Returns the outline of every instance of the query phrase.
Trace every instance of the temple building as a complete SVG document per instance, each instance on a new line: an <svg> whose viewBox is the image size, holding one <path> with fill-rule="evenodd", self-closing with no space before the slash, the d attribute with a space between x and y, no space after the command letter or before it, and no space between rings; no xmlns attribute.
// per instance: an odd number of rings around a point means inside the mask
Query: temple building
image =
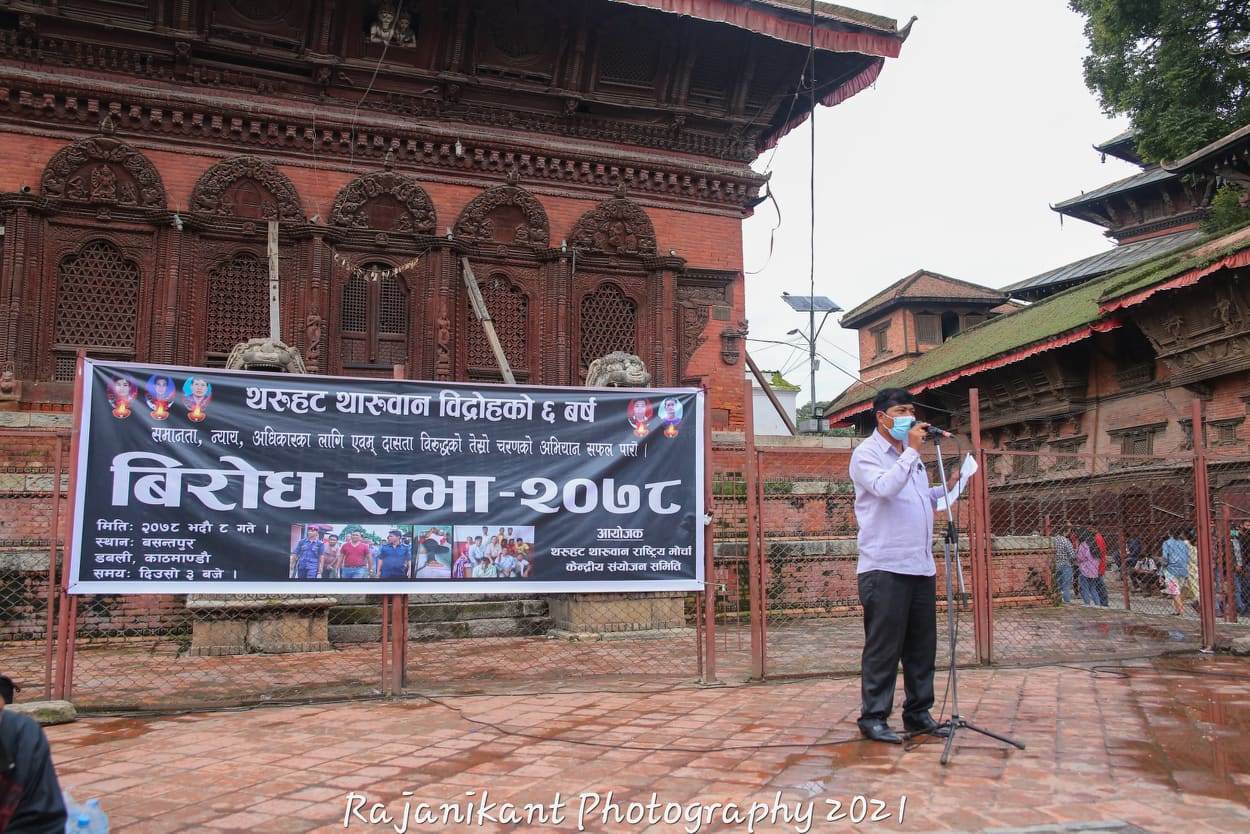
<svg viewBox="0 0 1250 834"><path fill-rule="evenodd" d="M1184 159L1060 205L1065 212L1087 212L1125 240L1119 247L1050 277L1008 286L1003 292L1032 295L1034 302L992 317L918 353L909 342L899 342L904 364L887 375L871 376L876 360L871 352L861 355L866 382L856 382L824 411L831 420L853 423L865 435L875 424L870 405L876 388L905 387L943 418L949 428L968 434L969 389L980 391L981 443L988 450L1036 452L1034 456L1003 457L987 476L1001 500L1027 500L1037 485L1099 477L1109 490L1135 490L1145 497L1137 505L1163 507L1175 517L1186 518L1183 490L1176 490L1176 467L1185 466L1194 444L1191 403L1201 399L1206 422L1205 445L1216 451L1243 450L1250 439L1250 272L1250 227L1206 235L1197 227L1208 203L1207 187L1217 179L1250 184L1250 128L1245 128ZM1212 476L1212 485L1225 499L1250 497L1250 464L1230 460ZM852 311L851 324L861 326L880 319L887 302L874 300L877 310ZM898 291L889 303L901 309L931 307ZM1124 253L1124 249L1158 240L1163 254ZM996 527L996 532L1031 532L1038 522L1034 512L1018 531ZM1096 471L1093 461L1107 457L1124 459ZM947 305L954 310L964 299L951 296Z"/></svg>
<svg viewBox="0 0 1250 834"><path fill-rule="evenodd" d="M580 385L592 360L618 350L641 357L657 386L707 384L715 427L741 428L744 412L742 344L747 328L740 224L760 199L766 179L748 165L808 116L808 96L795 96L813 45L818 102L830 107L872 84L908 34L891 19L817 2L813 31L808 3L797 0L411 0L394 4L372 0L59 0L53 3L0 1L0 138L9 149L0 163L0 296L0 409L61 411L69 408L76 355L178 365L221 366L237 343L269 334L271 252L276 248L280 340L297 349L311 373L390 377L398 364L409 379L494 381L504 378L466 292L465 274L474 273L517 383Z"/></svg>

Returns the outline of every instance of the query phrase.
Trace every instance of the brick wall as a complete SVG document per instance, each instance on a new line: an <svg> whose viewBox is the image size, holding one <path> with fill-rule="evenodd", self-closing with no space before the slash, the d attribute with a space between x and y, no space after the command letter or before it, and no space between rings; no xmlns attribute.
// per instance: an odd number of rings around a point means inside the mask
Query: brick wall
<svg viewBox="0 0 1250 834"><path fill-rule="evenodd" d="M721 331L738 328L745 315L745 298L742 283L742 218L727 207L709 208L693 204L668 207L654 205L655 197L649 194L641 204L654 226L658 252L675 251L691 269L739 272L739 278L730 288L726 316L710 318L704 340L685 369L685 377L705 379L715 420L719 428L742 428L746 407L742 391L743 359L729 365L721 357ZM196 182L209 168L234 152L226 146L218 156L193 149L185 151L143 149L163 179L169 209L187 211ZM552 247L571 237L575 225L582 216L613 195L611 190L588 191L583 187L564 189L542 181L521 181L522 186L532 189L548 216ZM298 192L306 215L328 216L338 192L361 172L347 169L335 160L310 165L276 165ZM40 176L50 158L67 144L60 139L0 132L0 139L16 152L0 160L0 190L16 191L24 184L37 189ZM482 175L480 187L424 179L421 169L401 168L400 172L413 176L428 193L436 209L438 230L453 226L464 207L484 189L501 183L499 175ZM467 169L465 175L476 176L477 172Z"/></svg>

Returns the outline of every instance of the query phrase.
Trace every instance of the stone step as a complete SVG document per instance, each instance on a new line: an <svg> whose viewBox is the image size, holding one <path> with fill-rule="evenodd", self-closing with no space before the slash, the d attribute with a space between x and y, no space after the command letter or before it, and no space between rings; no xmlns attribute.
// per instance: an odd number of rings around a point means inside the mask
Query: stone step
<svg viewBox="0 0 1250 834"><path fill-rule="evenodd" d="M547 600L531 598L505 598L475 595L468 598L423 601L419 598L411 598L409 604L409 639L418 641L480 637L529 636L546 633L552 626ZM333 643L375 642L381 639L382 610L380 604L366 604L363 598L353 604L335 606L330 613L329 638Z"/></svg>

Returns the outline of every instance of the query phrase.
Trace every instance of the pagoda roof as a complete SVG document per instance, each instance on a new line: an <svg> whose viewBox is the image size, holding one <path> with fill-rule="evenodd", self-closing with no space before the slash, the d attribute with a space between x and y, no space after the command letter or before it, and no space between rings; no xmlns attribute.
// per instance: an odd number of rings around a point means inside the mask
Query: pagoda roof
<svg viewBox="0 0 1250 834"><path fill-rule="evenodd" d="M1247 125L1231 133L1174 163L1163 162L1162 167L1171 173L1180 174L1209 167L1214 165L1244 168L1250 147L1250 125Z"/></svg>
<svg viewBox="0 0 1250 834"><path fill-rule="evenodd" d="M1250 226L1190 248L1164 254L1138 265L1104 275L1037 302L1018 311L987 320L921 355L914 363L890 377L873 381L877 384L854 383L826 408L823 415L834 421L841 421L869 408L876 391L883 387L901 387L915 393L949 384L958 379L1018 362L1034 355L1087 339L1095 333L1113 330L1121 325L1120 311L1146 300L1155 293L1190 285L1219 270L1250 265Z"/></svg>
<svg viewBox="0 0 1250 834"><path fill-rule="evenodd" d="M959 301L970 303L1000 304L1008 299L1008 295L1001 291L957 279L924 269L920 269L896 282L845 314L839 322L843 328L855 328L873 316L906 302Z"/></svg>
<svg viewBox="0 0 1250 834"><path fill-rule="evenodd" d="M1073 284L1110 272L1132 266L1183 246L1191 245L1204 238L1205 234L1196 228L1180 231L1123 244L1009 285L1003 288L1006 292L1025 297L1030 297L1057 291Z"/></svg>
<svg viewBox="0 0 1250 834"><path fill-rule="evenodd" d="M1091 219L1087 213L1078 210L1110 196L1177 178L1175 174L1156 165L1145 170L1078 196L1070 198L1051 207L1054 211L1087 220ZM1100 217L1091 221L1099 225L1107 225L1106 220Z"/></svg>
<svg viewBox="0 0 1250 834"><path fill-rule="evenodd" d="M818 92L818 102L830 108L872 85L880 74L886 58L897 58L916 18L900 29L894 19L824 2L815 3L816 28L812 33L810 0L610 0L615 2L726 25L807 48L813 44L818 52L855 57L823 82ZM791 130L806 121L810 112L799 100L787 122L769 127L761 139L759 151L768 150Z"/></svg>
<svg viewBox="0 0 1250 834"><path fill-rule="evenodd" d="M724 23L743 29L805 46L810 45L812 35L809 30L811 7L809 0L749 0L734 3L730 0L610 0L616 2L649 8L706 21ZM873 50L864 53L884 57L897 57L902 43L906 39L907 30L899 32L895 19L825 2L815 2L817 29L815 34L816 48L831 51L864 51L845 48L850 42L843 38L830 37L840 33L859 31L882 38L877 42L866 40L858 44Z"/></svg>
<svg viewBox="0 0 1250 834"><path fill-rule="evenodd" d="M1094 145L1093 148L1105 156L1112 156L1140 166L1144 164L1137 152L1135 136L1136 132L1134 128L1129 128L1116 136L1099 144Z"/></svg>

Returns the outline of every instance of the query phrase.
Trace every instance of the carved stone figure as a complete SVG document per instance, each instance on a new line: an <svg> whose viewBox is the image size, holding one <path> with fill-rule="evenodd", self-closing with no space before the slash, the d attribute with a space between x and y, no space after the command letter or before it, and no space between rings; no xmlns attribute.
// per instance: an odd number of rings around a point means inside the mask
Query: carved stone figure
<svg viewBox="0 0 1250 834"><path fill-rule="evenodd" d="M306 374L305 365L298 351L279 340L267 338L256 338L236 345L227 360L225 368L233 370L265 371Z"/></svg>
<svg viewBox="0 0 1250 834"><path fill-rule="evenodd" d="M369 40L374 43L393 43L396 35L396 20L394 8L388 5L384 5L379 8L377 18L370 28Z"/></svg>
<svg viewBox="0 0 1250 834"><path fill-rule="evenodd" d="M308 316L306 323L307 353L308 354L307 367L310 372L315 373L319 371L319 360L321 351L322 331L323 320L319 315L313 314Z"/></svg>
<svg viewBox="0 0 1250 834"><path fill-rule="evenodd" d="M405 14L401 14L397 20L394 38L394 43L401 48L415 48L416 34L412 27L410 15Z"/></svg>
<svg viewBox="0 0 1250 834"><path fill-rule="evenodd" d="M7 362L2 373L0 373L0 400L20 399L21 389L20 381L16 379L13 362Z"/></svg>
<svg viewBox="0 0 1250 834"><path fill-rule="evenodd" d="M628 353L617 351L592 361L587 369L586 386L591 387L645 387L651 384L651 376L640 357Z"/></svg>

